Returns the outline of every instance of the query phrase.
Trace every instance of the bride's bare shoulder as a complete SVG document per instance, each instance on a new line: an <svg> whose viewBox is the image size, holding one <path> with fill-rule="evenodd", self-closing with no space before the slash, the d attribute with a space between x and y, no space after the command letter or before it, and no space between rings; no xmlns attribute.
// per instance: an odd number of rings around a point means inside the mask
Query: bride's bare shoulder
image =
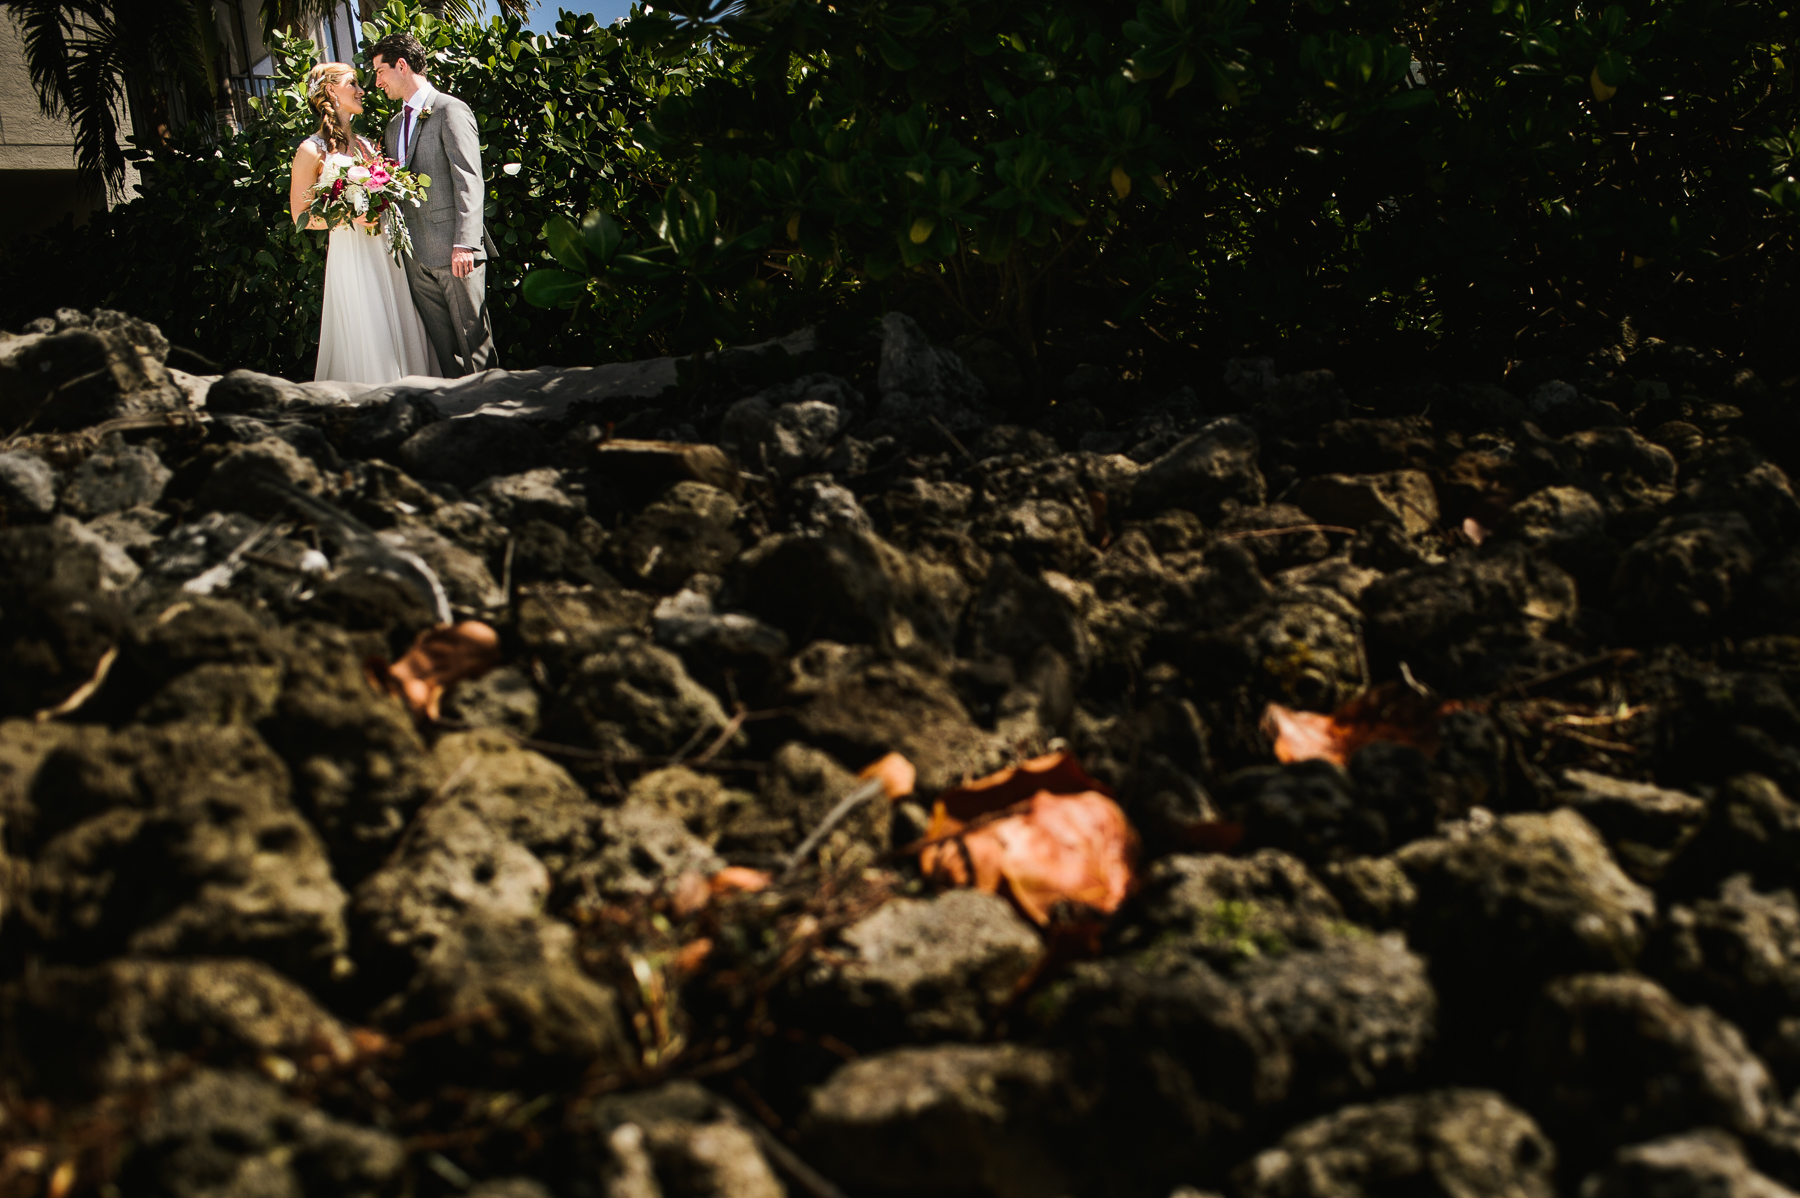
<svg viewBox="0 0 1800 1198"><path fill-rule="evenodd" d="M295 165L306 166L315 166L322 162L324 155L323 149L316 138L310 137L300 143L296 150L294 159Z"/></svg>

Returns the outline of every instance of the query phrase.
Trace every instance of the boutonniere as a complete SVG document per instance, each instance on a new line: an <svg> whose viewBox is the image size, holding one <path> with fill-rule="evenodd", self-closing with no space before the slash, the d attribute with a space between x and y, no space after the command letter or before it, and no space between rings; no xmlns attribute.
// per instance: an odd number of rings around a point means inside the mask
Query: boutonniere
<svg viewBox="0 0 1800 1198"><path fill-rule="evenodd" d="M429 104L420 109L418 119L421 124L430 119L433 109Z"/></svg>

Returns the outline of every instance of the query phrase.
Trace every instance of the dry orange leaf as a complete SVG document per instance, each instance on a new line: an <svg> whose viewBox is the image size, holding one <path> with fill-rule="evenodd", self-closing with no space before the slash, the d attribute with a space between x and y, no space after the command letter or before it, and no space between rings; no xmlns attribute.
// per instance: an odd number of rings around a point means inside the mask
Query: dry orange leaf
<svg viewBox="0 0 1800 1198"><path fill-rule="evenodd" d="M699 938L683 946L676 953L673 964L676 973L680 976L689 977L697 973L711 954L714 944L710 938Z"/></svg>
<svg viewBox="0 0 1800 1198"><path fill-rule="evenodd" d="M1022 912L1041 926L1050 924L1055 906L1066 901L1111 914L1131 891L1137 836L1105 787L1087 775L1068 753L1060 753L1034 759L945 793L937 800L920 861L923 872L938 882L1009 895Z"/></svg>
<svg viewBox="0 0 1800 1198"><path fill-rule="evenodd" d="M772 882L772 875L767 872L742 866L727 866L712 876L709 883L711 893L716 896L731 893L758 892L767 888Z"/></svg>
<svg viewBox="0 0 1800 1198"><path fill-rule="evenodd" d="M1271 702L1263 716L1263 729L1273 739L1275 755L1282 764L1320 758L1345 767L1358 750L1374 742L1390 742L1411 745L1429 757L1435 755L1439 744L1439 720L1466 705L1453 701L1443 701L1424 696L1399 683L1385 683L1357 695L1329 715L1292 709Z"/></svg>
<svg viewBox="0 0 1800 1198"><path fill-rule="evenodd" d="M479 621L465 621L455 625L444 625L421 631L404 657L390 666L375 660L369 663L370 680L376 687L401 699L416 714L436 721L444 692L455 682L480 677L501 663L498 636L491 627Z"/></svg>
<svg viewBox="0 0 1800 1198"><path fill-rule="evenodd" d="M897 800L911 794L916 784L916 769L907 758L898 753L889 753L862 770L858 776L862 781L879 780L888 799Z"/></svg>

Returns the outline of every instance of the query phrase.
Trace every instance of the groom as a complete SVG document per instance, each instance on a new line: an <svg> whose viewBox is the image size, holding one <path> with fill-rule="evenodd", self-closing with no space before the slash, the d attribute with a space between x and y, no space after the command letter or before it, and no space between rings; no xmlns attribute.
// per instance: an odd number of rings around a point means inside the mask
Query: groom
<svg viewBox="0 0 1800 1198"><path fill-rule="evenodd" d="M391 100L404 101L403 111L390 122L383 141L384 154L402 166L432 179L424 204L409 211L401 206L415 250L404 262L410 290L445 377L472 374L498 365L486 302L486 264L495 254L484 227L485 188L476 118L466 103L435 90L423 72L428 61L422 44L411 34L396 33L379 40L370 50L376 83Z"/></svg>

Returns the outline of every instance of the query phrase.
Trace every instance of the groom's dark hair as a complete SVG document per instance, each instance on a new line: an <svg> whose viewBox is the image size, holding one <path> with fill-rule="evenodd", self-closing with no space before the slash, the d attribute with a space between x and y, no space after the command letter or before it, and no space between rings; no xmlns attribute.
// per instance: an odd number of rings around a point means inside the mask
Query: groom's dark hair
<svg viewBox="0 0 1800 1198"><path fill-rule="evenodd" d="M388 35L375 43L370 49L370 61L379 56L383 58L388 66L395 66L404 59L415 74L425 74L427 65L426 52L419 40L410 33L401 32Z"/></svg>

